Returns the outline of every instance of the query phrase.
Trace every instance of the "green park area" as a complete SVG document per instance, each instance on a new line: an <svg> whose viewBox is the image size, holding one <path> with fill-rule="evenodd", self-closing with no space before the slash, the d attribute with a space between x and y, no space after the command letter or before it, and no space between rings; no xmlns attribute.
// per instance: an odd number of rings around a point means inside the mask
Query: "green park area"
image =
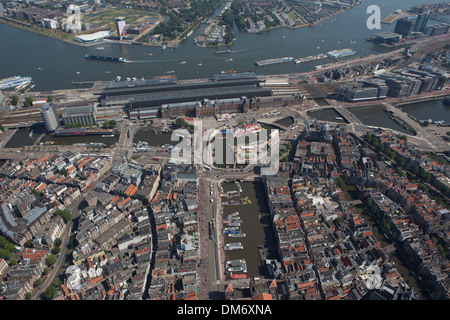
<svg viewBox="0 0 450 320"><path fill-rule="evenodd" d="M113 29L115 28L116 17L121 17L125 20L127 25L136 26L140 24L147 23L157 20L159 17L157 13L153 12L133 9L121 8L110 8L102 10L83 14L83 20L97 26L106 27Z"/></svg>

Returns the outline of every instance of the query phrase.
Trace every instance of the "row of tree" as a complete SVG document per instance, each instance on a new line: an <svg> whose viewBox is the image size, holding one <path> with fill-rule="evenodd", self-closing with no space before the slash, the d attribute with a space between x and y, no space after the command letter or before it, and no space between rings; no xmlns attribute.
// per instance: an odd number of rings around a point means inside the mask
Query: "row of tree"
<svg viewBox="0 0 450 320"><path fill-rule="evenodd" d="M24 107L31 107L34 101L35 100L31 97L26 97L24 100ZM14 94L11 98L11 103L13 106L17 106L17 103L18 105L20 99L19 96L15 95ZM54 97L50 95L50 96L47 97L47 102L49 102L49 103L54 101Z"/></svg>
<svg viewBox="0 0 450 320"><path fill-rule="evenodd" d="M401 155L397 153L389 147L384 144L378 137L374 137L372 134L368 133L364 136L364 140L368 143L374 148L378 155L378 160L383 161L385 160L383 154L396 162L395 169L398 174L403 177L407 177L407 172L411 173L418 179L426 183L430 183L432 181L432 177L430 173L422 167L415 163L410 162ZM438 189L445 195L449 193L449 188L439 184ZM405 136L397 136L406 142L408 138ZM422 184L423 188L425 186Z"/></svg>

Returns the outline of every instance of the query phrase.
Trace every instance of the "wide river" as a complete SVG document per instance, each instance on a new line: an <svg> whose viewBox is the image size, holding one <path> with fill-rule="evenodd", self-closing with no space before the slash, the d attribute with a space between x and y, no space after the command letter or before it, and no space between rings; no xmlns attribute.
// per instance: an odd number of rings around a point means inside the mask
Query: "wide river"
<svg viewBox="0 0 450 320"><path fill-rule="evenodd" d="M401 1L383 0L368 0L352 9L331 18L313 27L304 27L295 29L279 28L268 31L263 35L251 34L239 32L233 44L227 48L203 48L196 46L193 42L194 37L200 33L205 26L196 29L192 35L175 49L160 50L161 48L138 45L112 44L100 44L105 50L97 50L97 46L85 47L52 39L0 23L1 44L0 57L0 79L16 75L31 76L36 84L35 90L44 91L55 89L74 88L73 81L83 81L114 80L118 75L124 79L128 77L149 78L170 73L181 79L207 78L222 71L253 71L260 75L269 74L278 74L303 72L313 70L315 65L332 61L325 60L297 65L290 63L256 67L255 61L265 59L289 56L297 58L349 47L357 50L356 57L385 50L365 40L378 32L393 31L395 24L381 24L381 30L370 30L365 26L369 15L366 11L369 5L375 4L381 7L381 19L398 9L409 9L416 4L432 4L437 0L405 0ZM119 63L87 60L83 57L87 53L111 56L121 56L127 59L129 63ZM215 50L232 50L227 54L214 54Z"/></svg>

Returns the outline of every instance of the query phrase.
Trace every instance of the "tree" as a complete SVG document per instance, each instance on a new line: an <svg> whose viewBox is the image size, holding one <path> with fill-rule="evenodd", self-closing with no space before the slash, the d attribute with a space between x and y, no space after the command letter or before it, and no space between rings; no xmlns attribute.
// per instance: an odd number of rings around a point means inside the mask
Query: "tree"
<svg viewBox="0 0 450 320"><path fill-rule="evenodd" d="M395 170L398 175L402 177L406 177L406 173L399 167L398 166Z"/></svg>
<svg viewBox="0 0 450 320"><path fill-rule="evenodd" d="M61 246L62 242L63 241L59 238L56 238L54 242L54 245L57 246Z"/></svg>
<svg viewBox="0 0 450 320"><path fill-rule="evenodd" d="M341 190L345 190L345 183L341 177L337 177L336 180L337 185L338 185Z"/></svg>
<svg viewBox="0 0 450 320"><path fill-rule="evenodd" d="M60 247L58 246L54 246L51 250L52 254L58 254L60 251Z"/></svg>
<svg viewBox="0 0 450 320"><path fill-rule="evenodd" d="M442 186L438 189L445 195L448 194L450 190L448 186Z"/></svg>
<svg viewBox="0 0 450 320"><path fill-rule="evenodd" d="M25 247L30 248L32 247L32 239L30 239L26 241L24 245Z"/></svg>
<svg viewBox="0 0 450 320"><path fill-rule="evenodd" d="M50 266L55 264L57 259L55 255L54 254L50 254L47 258L47 264L50 265Z"/></svg>
<svg viewBox="0 0 450 320"><path fill-rule="evenodd" d="M63 286L63 282L58 278L54 281L54 285L57 287L61 287L62 284Z"/></svg>
<svg viewBox="0 0 450 320"><path fill-rule="evenodd" d="M177 118L175 122L175 124L179 127L184 127L186 125L186 121L182 118Z"/></svg>
<svg viewBox="0 0 450 320"><path fill-rule="evenodd" d="M51 285L46 289L44 294L47 299L51 299L55 293L56 292L56 288L52 285Z"/></svg>
<svg viewBox="0 0 450 320"><path fill-rule="evenodd" d="M61 216L66 224L68 222L71 220L71 215L68 209L62 210L59 209L55 211L54 215L57 216Z"/></svg>
<svg viewBox="0 0 450 320"><path fill-rule="evenodd" d="M54 97L51 95L50 94L47 98L47 102L48 102L50 103L54 101Z"/></svg>
<svg viewBox="0 0 450 320"><path fill-rule="evenodd" d="M26 99L25 97L24 106L25 107L31 107L33 103L34 99L31 97L27 97Z"/></svg>
<svg viewBox="0 0 450 320"><path fill-rule="evenodd" d="M14 94L11 98L11 104L15 106L18 104L19 100L19 96L15 95Z"/></svg>
<svg viewBox="0 0 450 320"><path fill-rule="evenodd" d="M7 259L9 259L10 258L12 253L15 249L15 245L7 240L7 238L3 236L0 236L0 258Z"/></svg>
<svg viewBox="0 0 450 320"><path fill-rule="evenodd" d="M33 284L34 287L39 287L41 284L41 279L39 278L35 280Z"/></svg>
<svg viewBox="0 0 450 320"><path fill-rule="evenodd" d="M107 119L103 124L103 128L108 129L110 128L110 123Z"/></svg>

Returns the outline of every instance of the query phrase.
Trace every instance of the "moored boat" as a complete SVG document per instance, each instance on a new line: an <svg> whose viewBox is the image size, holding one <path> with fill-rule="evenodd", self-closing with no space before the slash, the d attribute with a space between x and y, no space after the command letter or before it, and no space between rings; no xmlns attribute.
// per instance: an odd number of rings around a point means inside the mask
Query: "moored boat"
<svg viewBox="0 0 450 320"><path fill-rule="evenodd" d="M246 237L246 234L244 233L240 233L241 232L237 233L229 233L228 236L231 237Z"/></svg>

